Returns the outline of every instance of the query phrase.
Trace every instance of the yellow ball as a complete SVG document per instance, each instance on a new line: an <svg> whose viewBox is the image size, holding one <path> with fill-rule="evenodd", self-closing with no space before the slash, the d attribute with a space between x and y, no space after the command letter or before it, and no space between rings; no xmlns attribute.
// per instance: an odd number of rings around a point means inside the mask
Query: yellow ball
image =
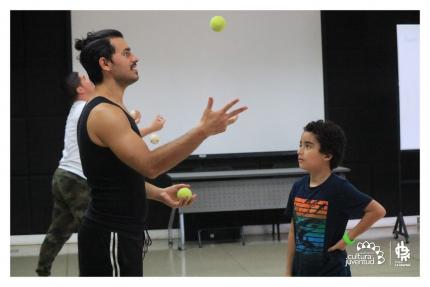
<svg viewBox="0 0 430 287"><path fill-rule="evenodd" d="M210 21L210 27L211 27L213 31L217 32L221 32L225 27L226 26L226 22L225 19L221 16L214 16Z"/></svg>
<svg viewBox="0 0 430 287"><path fill-rule="evenodd" d="M157 144L160 140L159 136L155 134L151 134L150 137L150 142L153 144Z"/></svg>
<svg viewBox="0 0 430 287"><path fill-rule="evenodd" d="M184 187L180 189L179 190L177 193L177 197L181 199L184 198L189 199L187 198L191 198L192 194L191 190L189 188L185 187Z"/></svg>

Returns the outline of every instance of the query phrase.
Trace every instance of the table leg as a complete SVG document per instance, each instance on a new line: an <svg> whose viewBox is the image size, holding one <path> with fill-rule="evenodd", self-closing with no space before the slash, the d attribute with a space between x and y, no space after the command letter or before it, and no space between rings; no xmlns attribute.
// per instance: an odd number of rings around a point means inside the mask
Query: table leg
<svg viewBox="0 0 430 287"><path fill-rule="evenodd" d="M168 227L168 244L169 246L173 246L172 230L173 226L174 219L176 211L176 208L172 208L169 220Z"/></svg>
<svg viewBox="0 0 430 287"><path fill-rule="evenodd" d="M184 219L184 215L181 209L179 209L179 214L180 236L180 240L178 248L180 250L184 250L185 248L185 232Z"/></svg>

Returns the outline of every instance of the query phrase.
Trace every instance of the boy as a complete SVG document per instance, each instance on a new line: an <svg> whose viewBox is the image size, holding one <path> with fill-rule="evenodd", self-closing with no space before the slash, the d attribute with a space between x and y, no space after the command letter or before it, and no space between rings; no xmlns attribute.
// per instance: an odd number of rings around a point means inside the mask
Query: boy
<svg viewBox="0 0 430 287"><path fill-rule="evenodd" d="M357 237L368 229L377 221L385 215L385 210L379 203L357 189L345 179L333 174L332 170L338 166L343 158L346 140L343 130L337 125L328 121L319 120L306 125L302 134L298 151L298 158L299 166L310 173L295 183L290 194L286 211L287 217L291 219L291 226L288 238L286 269L286 276L351 276L350 268L346 263L347 254L345 250L347 245L352 244ZM361 221L350 231L345 231L348 219L362 216Z"/></svg>

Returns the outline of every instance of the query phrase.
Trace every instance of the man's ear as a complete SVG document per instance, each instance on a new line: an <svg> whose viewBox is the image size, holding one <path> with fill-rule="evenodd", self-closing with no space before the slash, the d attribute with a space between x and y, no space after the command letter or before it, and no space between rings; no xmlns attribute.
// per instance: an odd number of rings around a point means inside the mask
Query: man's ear
<svg viewBox="0 0 430 287"><path fill-rule="evenodd" d="M76 89L77 94L81 94L84 93L84 88L82 86L78 86Z"/></svg>
<svg viewBox="0 0 430 287"><path fill-rule="evenodd" d="M100 57L99 60L99 66L100 66L102 70L107 71L111 71L111 61L107 59L104 57Z"/></svg>

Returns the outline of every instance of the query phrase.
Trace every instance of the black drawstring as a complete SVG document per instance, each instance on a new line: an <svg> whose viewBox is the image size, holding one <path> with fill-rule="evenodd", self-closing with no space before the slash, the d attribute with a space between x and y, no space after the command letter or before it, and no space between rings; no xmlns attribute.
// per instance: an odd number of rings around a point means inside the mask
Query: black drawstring
<svg viewBox="0 0 430 287"><path fill-rule="evenodd" d="M148 248L152 243L152 241L149 235L148 230L149 229L145 228L144 233L144 238L143 255L143 259L144 259L147 252L148 252Z"/></svg>

